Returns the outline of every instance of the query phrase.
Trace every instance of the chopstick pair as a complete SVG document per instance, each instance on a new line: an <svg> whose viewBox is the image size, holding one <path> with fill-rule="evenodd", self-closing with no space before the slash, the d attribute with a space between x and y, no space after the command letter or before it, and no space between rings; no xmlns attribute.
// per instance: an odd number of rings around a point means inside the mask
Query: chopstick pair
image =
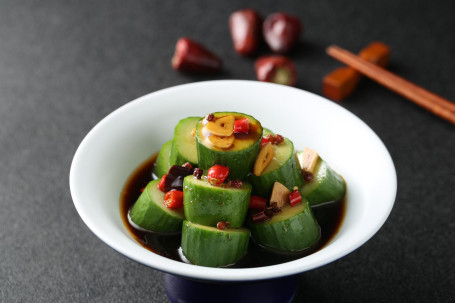
<svg viewBox="0 0 455 303"><path fill-rule="evenodd" d="M359 72L397 93L436 115L454 124L455 124L455 104L421 87L416 85L401 77L387 70L367 61L356 55L338 46L332 45L327 48L327 53L334 58L353 68Z"/></svg>

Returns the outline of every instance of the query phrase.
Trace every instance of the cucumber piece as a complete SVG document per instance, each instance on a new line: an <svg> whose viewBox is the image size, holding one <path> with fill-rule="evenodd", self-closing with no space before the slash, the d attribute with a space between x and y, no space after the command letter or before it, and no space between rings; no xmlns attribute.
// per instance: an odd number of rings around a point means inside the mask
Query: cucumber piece
<svg viewBox="0 0 455 303"><path fill-rule="evenodd" d="M235 263L241 259L247 252L249 242L250 232L247 228L229 229L221 230L215 227L210 227L198 224L185 220L182 229L182 241L181 246L184 256L192 263L196 265L211 267L218 267L227 266Z"/></svg>
<svg viewBox="0 0 455 303"><path fill-rule="evenodd" d="M130 215L131 221L140 227L149 230L159 232L173 232L180 231L182 227L182 223L184 219L184 213L183 208L177 209L171 209L166 207L164 203L164 194L158 187L159 180L150 181L130 211Z"/></svg>
<svg viewBox="0 0 455 303"><path fill-rule="evenodd" d="M161 148L158 154L155 164L154 172L157 177L160 178L164 175L167 174L171 166L172 166L170 162L170 157L172 145L172 140L166 142Z"/></svg>
<svg viewBox="0 0 455 303"><path fill-rule="evenodd" d="M284 138L284 141L278 145L273 145L274 149L274 157L270 163L259 176L252 174L248 177L253 186L255 194L267 198L270 196L274 182L278 182L284 185L291 191L296 186L300 188L303 184L303 178L300 167L294 153L294 147L292 142L288 138Z"/></svg>
<svg viewBox="0 0 455 303"><path fill-rule="evenodd" d="M311 206L319 205L323 203L337 201L343 198L346 191L346 184L343 178L331 168L328 165L323 159L319 158L314 171L312 181L303 185L299 190L302 196L308 200Z"/></svg>
<svg viewBox="0 0 455 303"><path fill-rule="evenodd" d="M320 240L320 228L316 220L313 215L312 210L307 200L303 200L300 204L292 207L289 204L282 208L281 212L273 217L268 221L260 223L255 223L251 220L248 221L252 236L256 243L266 247L279 250L294 251L300 251L311 248Z"/></svg>
<svg viewBox="0 0 455 303"><path fill-rule="evenodd" d="M236 228L243 225L247 213L251 192L251 185L243 181L242 188L227 187L223 184L219 186L213 185L207 182L204 175L200 180L191 175L185 177L183 182L184 194L184 210L186 219L194 223L215 227L219 221L229 221L232 228Z"/></svg>
<svg viewBox="0 0 455 303"><path fill-rule="evenodd" d="M271 135L275 135L271 130L267 128L263 128L263 135L261 136L265 137L265 136L270 134Z"/></svg>
<svg viewBox="0 0 455 303"><path fill-rule="evenodd" d="M197 166L198 162L198 159L196 147L196 141L193 130L195 129L196 125L201 118L199 117L189 117L179 121L179 122L175 128L172 147L170 157L170 165L181 165L185 163L185 162L189 162L193 165Z"/></svg>
<svg viewBox="0 0 455 303"><path fill-rule="evenodd" d="M227 149L216 148L209 140L210 133L205 129L206 119L202 119L197 123L196 132L196 141L199 167L205 170L216 164L224 165L230 168L229 178L245 180L248 174L251 170L259 150L262 136L262 127L259 121L251 116L245 114L233 112L219 112L214 113L215 119L233 114L236 120L248 118L250 126L248 134L234 134L234 143Z"/></svg>

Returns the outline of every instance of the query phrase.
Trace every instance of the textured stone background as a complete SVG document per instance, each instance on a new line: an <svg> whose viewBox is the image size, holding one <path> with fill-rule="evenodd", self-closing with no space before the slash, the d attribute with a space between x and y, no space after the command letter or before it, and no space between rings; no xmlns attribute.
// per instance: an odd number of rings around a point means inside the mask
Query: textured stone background
<svg viewBox="0 0 455 303"><path fill-rule="evenodd" d="M0 302L167 302L161 273L130 260L111 249L92 234L79 217L73 205L69 190L68 177L72 157L85 134L102 118L120 106L144 94L179 84L212 79L254 79L253 60L238 57L232 48L227 23L229 13L246 5L244 1L36 1L0 0ZM356 92L341 104L370 125L388 147L396 166L398 177L398 193L395 206L387 222L371 240L351 254L326 266L301 275L295 302L449 302L455 297L454 239L455 227L455 126L438 118L369 80L363 80ZM291 55L297 64L300 88L320 94L322 77L340 64L326 55L324 49L332 43L356 52L373 40L380 40L390 45L392 51L390 69L408 79L451 100L455 100L455 1L324 1L256 1L247 3L265 15L275 11L285 11L300 16L306 30L300 44ZM182 36L189 36L204 43L224 58L225 72L216 76L188 76L172 71L170 61L176 40Z"/></svg>

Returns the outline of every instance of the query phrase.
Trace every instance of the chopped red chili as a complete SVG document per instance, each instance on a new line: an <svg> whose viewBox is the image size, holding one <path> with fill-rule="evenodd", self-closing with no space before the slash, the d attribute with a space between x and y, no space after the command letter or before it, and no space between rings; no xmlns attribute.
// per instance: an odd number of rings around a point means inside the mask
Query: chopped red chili
<svg viewBox="0 0 455 303"><path fill-rule="evenodd" d="M167 176L167 174L166 174L162 176L158 185L158 188L163 192L165 192L165 180Z"/></svg>
<svg viewBox="0 0 455 303"><path fill-rule="evenodd" d="M264 211L260 211L260 212L253 214L252 215L252 219L254 223L257 223L264 222L270 219L265 213Z"/></svg>
<svg viewBox="0 0 455 303"><path fill-rule="evenodd" d="M183 207L183 191L173 190L171 190L165 194L164 201L165 206L169 208L179 208Z"/></svg>
<svg viewBox="0 0 455 303"><path fill-rule="evenodd" d="M249 122L248 118L244 118L242 119L236 120L234 124L234 133L246 133L246 135L249 131Z"/></svg>
<svg viewBox="0 0 455 303"><path fill-rule="evenodd" d="M289 198L290 206L294 206L302 202L302 198L298 190L295 190L289 194Z"/></svg>
<svg viewBox="0 0 455 303"><path fill-rule="evenodd" d="M215 165L208 169L207 178L208 182L213 185L220 185L224 182L227 177L229 173L229 168L225 166L219 165Z"/></svg>
<svg viewBox="0 0 455 303"><path fill-rule="evenodd" d="M261 140L261 148L266 144L271 142L267 139L267 138L263 137Z"/></svg>
<svg viewBox="0 0 455 303"><path fill-rule="evenodd" d="M257 196L251 195L250 197L249 208L252 209L257 209L262 210L266 208L267 200L264 198Z"/></svg>

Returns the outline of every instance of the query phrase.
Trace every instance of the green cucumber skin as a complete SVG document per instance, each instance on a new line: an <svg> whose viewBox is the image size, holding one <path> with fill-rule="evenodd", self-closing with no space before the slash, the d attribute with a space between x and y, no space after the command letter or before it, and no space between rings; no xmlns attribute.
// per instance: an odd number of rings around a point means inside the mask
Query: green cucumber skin
<svg viewBox="0 0 455 303"><path fill-rule="evenodd" d="M270 134L271 135L275 135L274 132L273 133L270 129L266 128L263 128L263 132L262 136L265 137L265 136Z"/></svg>
<svg viewBox="0 0 455 303"><path fill-rule="evenodd" d="M185 136L190 135L192 131L196 126L197 122L202 118L200 117L187 117L187 118L180 120L175 129L174 133L173 142L170 155L170 165L181 165L188 162L196 166L198 165L198 159L197 154L196 145L189 145L185 141Z"/></svg>
<svg viewBox="0 0 455 303"><path fill-rule="evenodd" d="M167 174L171 166L170 157L172 146L172 140L170 140L164 144L163 145L160 150L157 157L155 166L154 171L155 175L160 179L163 175Z"/></svg>
<svg viewBox="0 0 455 303"><path fill-rule="evenodd" d="M246 254L248 247L250 235L249 230L245 228L237 229L230 229L220 230L216 228L203 226L184 220L182 230L182 240L181 245L183 254L192 264L210 267L221 267L231 265L237 262Z"/></svg>
<svg viewBox="0 0 455 303"><path fill-rule="evenodd" d="M151 231L162 232L176 232L181 230L183 219L184 221L183 209L174 210L172 209L167 209L164 205L164 193L159 190L158 187L159 180L150 181L140 196L130 211L130 217L133 222L140 227Z"/></svg>
<svg viewBox="0 0 455 303"><path fill-rule="evenodd" d="M262 197L266 198L270 197L273 187L274 183L277 182L284 184L291 192L296 185L299 189L304 183L303 176L302 176L300 167L293 151L293 143L285 137L285 140L291 144L292 148L292 152L290 156L284 164L278 168L268 173L257 176L253 174L249 174L249 181L253 186L254 190L254 194Z"/></svg>
<svg viewBox="0 0 455 303"><path fill-rule="evenodd" d="M311 208L306 200L301 203L305 203L303 211L289 218L279 221L271 223L269 221L262 223L255 223L249 220L249 226L252 236L255 242L263 246L279 250L290 251L300 251L311 248L313 246L319 241L321 233L319 225L313 215Z"/></svg>
<svg viewBox="0 0 455 303"><path fill-rule="evenodd" d="M201 143L198 142L197 147L199 167L205 170L216 164L223 165L229 167L229 179L238 179L245 180L252 169L260 147L260 139L250 147L241 151L231 152L227 152L212 150Z"/></svg>
<svg viewBox="0 0 455 303"><path fill-rule="evenodd" d="M328 165L325 161L319 158L312 181L303 185L299 190L302 196L308 200L311 206L319 205L319 204L341 200L346 192L346 184L343 178L331 168Z"/></svg>
<svg viewBox="0 0 455 303"><path fill-rule="evenodd" d="M244 181L247 179L247 176L251 171L259 151L262 138L262 127L259 121L248 115L240 113L234 113L227 112L225 113L213 113L216 114L232 114L241 115L247 118L252 119L257 122L261 130L261 134L256 142L255 142L249 147L245 149L237 151L222 151L211 149L203 144L197 134L201 132L200 127L202 123L198 123L196 130L196 143L198 158L198 164L200 168L206 170L216 164L227 166L230 170L228 178L233 179L240 179Z"/></svg>
<svg viewBox="0 0 455 303"><path fill-rule="evenodd" d="M226 188L222 186L214 186L203 180L198 180L191 175L184 178L183 189L184 187L184 210L186 219L192 222L208 226L215 227L219 221L229 221L232 228L237 228L243 225L247 213L251 192L251 185L244 182L242 188L238 189L232 188Z"/></svg>

